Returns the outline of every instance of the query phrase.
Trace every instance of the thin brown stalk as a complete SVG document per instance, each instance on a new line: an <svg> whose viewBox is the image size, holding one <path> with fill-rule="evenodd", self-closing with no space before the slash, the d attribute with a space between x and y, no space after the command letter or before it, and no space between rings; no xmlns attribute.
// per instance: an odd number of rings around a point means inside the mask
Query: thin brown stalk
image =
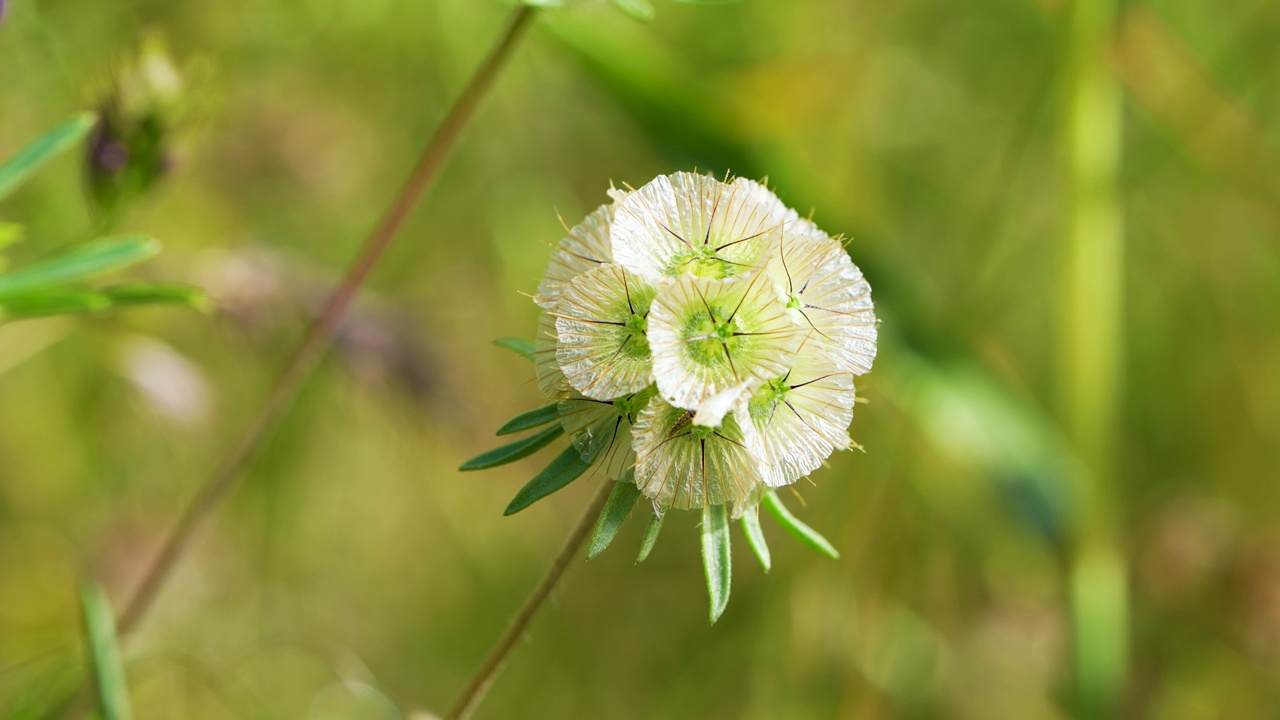
<svg viewBox="0 0 1280 720"><path fill-rule="evenodd" d="M529 626L561 579L575 556L580 553L612 489L613 482L603 481L595 496L578 521L540 582L533 590L505 632L454 704L444 720L467 720L480 704Z"/></svg>

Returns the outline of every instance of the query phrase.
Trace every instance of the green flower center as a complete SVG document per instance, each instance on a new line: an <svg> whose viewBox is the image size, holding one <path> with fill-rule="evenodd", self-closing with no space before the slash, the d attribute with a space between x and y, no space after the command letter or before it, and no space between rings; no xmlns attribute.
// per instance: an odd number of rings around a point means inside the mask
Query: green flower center
<svg viewBox="0 0 1280 720"><path fill-rule="evenodd" d="M784 401L787 394L791 389L784 378L779 377L766 382L752 397L748 404L748 410L751 417L755 420L765 420L771 416L778 404Z"/></svg>
<svg viewBox="0 0 1280 720"><path fill-rule="evenodd" d="M669 275L674 276L685 274L705 278L721 279L735 275L738 269L735 265L717 256L717 245L705 244L683 250L674 257L667 271Z"/></svg>
<svg viewBox="0 0 1280 720"><path fill-rule="evenodd" d="M753 338L744 335L745 330L737 316L727 319L733 308L718 307L713 305L708 309L698 310L691 315L685 325L682 335L686 343L689 355L699 365L718 367L730 362L729 358L747 349Z"/></svg>

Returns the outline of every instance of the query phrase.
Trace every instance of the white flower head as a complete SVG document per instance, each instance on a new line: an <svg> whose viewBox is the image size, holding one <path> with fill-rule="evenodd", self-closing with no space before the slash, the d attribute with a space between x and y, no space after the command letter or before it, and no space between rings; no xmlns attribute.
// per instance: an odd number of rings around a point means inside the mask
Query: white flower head
<svg viewBox="0 0 1280 720"><path fill-rule="evenodd" d="M636 455L635 483L660 508L690 509L713 505L730 504L740 508L763 479L757 470L757 462L747 447L742 430L730 414L718 429L694 424L692 411L671 405L655 396L639 414L633 429Z"/></svg>
<svg viewBox="0 0 1280 720"><path fill-rule="evenodd" d="M779 234L789 225L799 221L798 216L761 184L741 178L726 183L709 176L689 173L677 173L659 178L619 199L611 232L612 251L617 263L655 283L683 275L712 278L730 278L747 274L760 267Z"/></svg>
<svg viewBox="0 0 1280 720"><path fill-rule="evenodd" d="M603 264L575 278L564 291L555 309L558 339L557 360L569 383L586 396L603 400L609 400L642 390L652 384L652 368L649 343L646 336L647 316L656 290L648 283L616 264Z"/></svg>
<svg viewBox="0 0 1280 720"><path fill-rule="evenodd" d="M610 236L610 226L614 216L613 206L607 204L599 207L576 226L571 229L554 250L534 299L536 303L545 309L552 310L573 279L594 268L613 261Z"/></svg>

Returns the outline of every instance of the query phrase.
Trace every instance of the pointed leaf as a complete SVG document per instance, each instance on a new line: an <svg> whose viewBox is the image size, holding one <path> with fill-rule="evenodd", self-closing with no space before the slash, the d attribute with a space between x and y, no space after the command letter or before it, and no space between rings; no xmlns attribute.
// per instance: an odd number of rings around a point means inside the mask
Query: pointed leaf
<svg viewBox="0 0 1280 720"><path fill-rule="evenodd" d="M79 280L135 264L156 254L160 247L158 241L138 235L98 240L79 246L53 259L0 276L0 296L22 291Z"/></svg>
<svg viewBox="0 0 1280 720"><path fill-rule="evenodd" d="M535 502L546 497L563 488L583 474L591 465L583 460L577 448L570 446L547 467L519 491L504 511L504 515L512 515L526 508Z"/></svg>
<svg viewBox="0 0 1280 720"><path fill-rule="evenodd" d="M702 535L702 549L703 561L710 601L710 621L714 624L723 613L729 600L731 581L731 563L729 519L727 507L722 505L706 505L703 512Z"/></svg>
<svg viewBox="0 0 1280 720"><path fill-rule="evenodd" d="M463 471L471 471L491 468L510 463L530 455L539 450L563 434L564 430L560 425L555 425L537 434L513 443L500 447L477 456L463 464L458 470Z"/></svg>
<svg viewBox="0 0 1280 720"><path fill-rule="evenodd" d="M763 567L766 573L771 569L771 556L759 520L759 506L755 505L747 510L741 519L743 530L749 545Z"/></svg>
<svg viewBox="0 0 1280 720"><path fill-rule="evenodd" d="M839 559L839 554L832 544L816 531L795 517L782 503L774 491L770 491L763 496L762 503L780 525L804 544L817 551L834 559Z"/></svg>
<svg viewBox="0 0 1280 720"><path fill-rule="evenodd" d="M82 139L94 125L96 118L92 113L84 113L58 126L19 150L6 162L0 165L0 200L6 198L24 182L28 176L53 157L72 146Z"/></svg>
<svg viewBox="0 0 1280 720"><path fill-rule="evenodd" d="M496 434L500 436L511 434L541 426L560 419L558 403L553 404L523 413L510 420L499 429Z"/></svg>
<svg viewBox="0 0 1280 720"><path fill-rule="evenodd" d="M144 305L177 305L205 312L211 309L211 300L204 291L196 287L179 283L155 283L141 282L109 286L100 290L113 307Z"/></svg>
<svg viewBox="0 0 1280 720"><path fill-rule="evenodd" d="M91 583L82 587L81 600L93 673L103 720L130 720L132 716L124 670L116 634L112 611L101 588Z"/></svg>
<svg viewBox="0 0 1280 720"><path fill-rule="evenodd" d="M617 481L599 517L588 545L587 559L594 558L609 546L641 495L633 480L630 472L621 480Z"/></svg>
<svg viewBox="0 0 1280 720"><path fill-rule="evenodd" d="M636 563L642 563L647 559L656 543L663 524L663 520L664 516L655 513L646 527L642 540L640 550L637 557Z"/></svg>
<svg viewBox="0 0 1280 720"><path fill-rule="evenodd" d="M533 342L524 339L516 338L501 338L494 341L494 344L512 351L532 361L534 357L535 350Z"/></svg>

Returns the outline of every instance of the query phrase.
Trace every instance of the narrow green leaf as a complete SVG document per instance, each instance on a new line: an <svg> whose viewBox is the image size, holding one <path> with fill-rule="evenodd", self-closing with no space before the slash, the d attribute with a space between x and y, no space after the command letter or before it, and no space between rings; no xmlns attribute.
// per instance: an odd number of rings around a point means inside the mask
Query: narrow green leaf
<svg viewBox="0 0 1280 720"><path fill-rule="evenodd" d="M9 296L0 296L0 321L26 319L59 315L93 313L108 309L111 305L111 300L101 293L90 289L74 288L56 288L52 289L41 289Z"/></svg>
<svg viewBox="0 0 1280 720"><path fill-rule="evenodd" d="M655 16L655 11L651 3L646 0L612 0L614 5L628 16L638 21L645 22L653 20Z"/></svg>
<svg viewBox="0 0 1280 720"><path fill-rule="evenodd" d="M82 589L81 595L82 607L93 673L103 720L130 720L132 715L127 686L111 608L101 588L94 583L87 583Z"/></svg>
<svg viewBox="0 0 1280 720"><path fill-rule="evenodd" d="M650 554L655 545L662 527L664 516L655 513L650 520L643 535L640 549L635 563L641 563L645 561Z"/></svg>
<svg viewBox="0 0 1280 720"><path fill-rule="evenodd" d="M528 456L539 450L563 434L563 426L555 425L541 432L529 437L484 453L464 463L458 470L463 471L471 471L491 468L510 463Z"/></svg>
<svg viewBox="0 0 1280 720"><path fill-rule="evenodd" d="M804 544L817 551L834 559L839 559L839 554L832 544L816 531L798 519L785 507L777 496L776 492L770 491L763 496L762 503L780 525Z"/></svg>
<svg viewBox="0 0 1280 720"><path fill-rule="evenodd" d="M83 113L53 129L17 151L9 160L0 165L0 200L6 198L25 181L27 177L49 160L74 145L84 137L96 122L96 116L91 113Z"/></svg>
<svg viewBox="0 0 1280 720"><path fill-rule="evenodd" d="M560 415L557 402L550 405L520 414L502 426L496 433L499 436L511 434L541 426L559 419Z"/></svg>
<svg viewBox="0 0 1280 720"><path fill-rule="evenodd" d="M532 361L534 358L535 348L533 342L524 339L516 338L501 338L493 341L495 345L512 351Z"/></svg>
<svg viewBox="0 0 1280 720"><path fill-rule="evenodd" d="M108 286L100 290L113 307L144 305L177 305L208 313L212 306L211 300L203 290L193 286L177 283L157 283L141 282Z"/></svg>
<svg viewBox="0 0 1280 720"><path fill-rule="evenodd" d="M629 472L622 480L617 481L598 519L588 545L587 559L593 558L602 552L609 546L641 495Z"/></svg>
<svg viewBox="0 0 1280 720"><path fill-rule="evenodd" d="M0 276L0 296L27 290L75 281L132 265L155 255L160 249L159 243L153 239L139 236L127 236L93 241L72 249L64 254L53 259Z"/></svg>
<svg viewBox="0 0 1280 720"><path fill-rule="evenodd" d="M759 520L759 506L755 505L747 510L741 519L743 530L749 545L763 567L766 573L771 570L771 556Z"/></svg>
<svg viewBox="0 0 1280 720"><path fill-rule="evenodd" d="M702 528L702 549L703 561L710 601L710 621L714 624L723 613L729 600L731 581L731 560L729 518L727 507L722 504L704 506Z"/></svg>
<svg viewBox="0 0 1280 720"><path fill-rule="evenodd" d="M563 488L583 474L591 465L583 461L577 448L570 446L548 466L519 491L504 511L504 515L512 515L528 507L535 502L546 497Z"/></svg>

